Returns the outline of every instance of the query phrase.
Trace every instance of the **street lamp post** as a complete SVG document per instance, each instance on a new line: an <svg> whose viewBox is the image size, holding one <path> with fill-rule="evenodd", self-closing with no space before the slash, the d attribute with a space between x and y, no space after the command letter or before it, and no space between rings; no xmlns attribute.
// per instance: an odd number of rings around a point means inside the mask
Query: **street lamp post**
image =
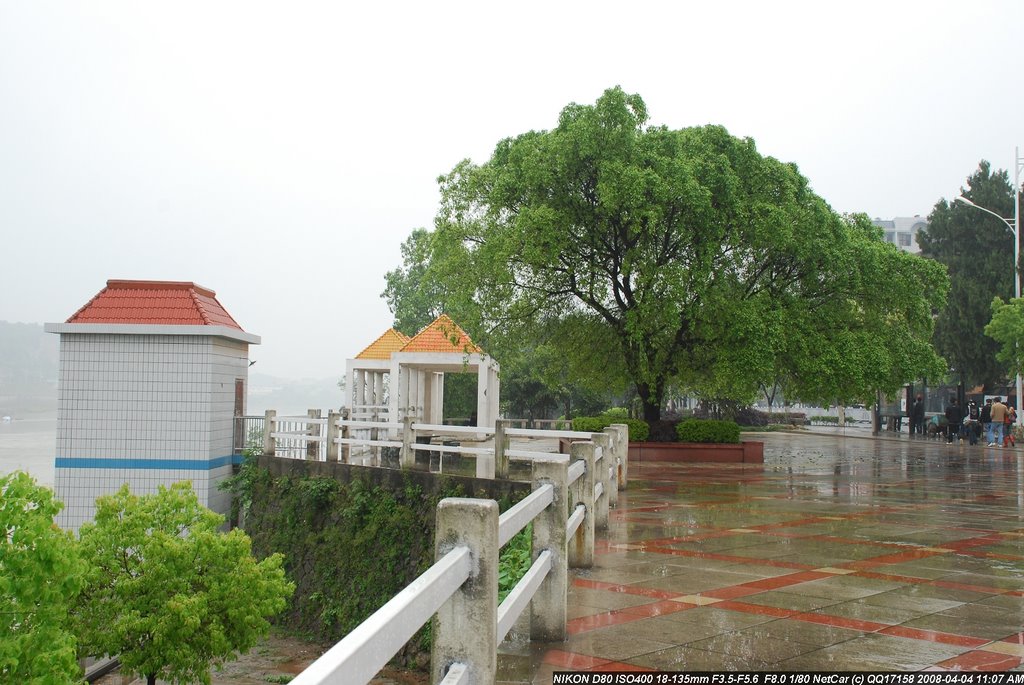
<svg viewBox="0 0 1024 685"><path fill-rule="evenodd" d="M958 196L955 200L994 216L1004 222L1009 228L1013 238L1014 256L1013 260L1014 272L1014 298L1021 298L1021 281L1019 264L1020 238L1018 230L1020 225L1020 175L1024 165L1024 160L1020 157L1019 146L1015 149L1014 172L1014 215L1012 219L1008 219L993 211L976 204L962 195ZM1024 425L1024 410L1021 406L1022 390L1022 376L1018 373L1015 379L1015 387L1017 407L1017 419L1018 425Z"/></svg>

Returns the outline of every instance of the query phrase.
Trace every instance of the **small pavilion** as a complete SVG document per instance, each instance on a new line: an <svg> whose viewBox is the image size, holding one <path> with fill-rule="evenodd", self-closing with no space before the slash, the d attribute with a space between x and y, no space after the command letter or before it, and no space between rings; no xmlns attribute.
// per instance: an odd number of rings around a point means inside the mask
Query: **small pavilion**
<svg viewBox="0 0 1024 685"><path fill-rule="evenodd" d="M444 373L476 373L478 380L476 426L493 428L498 414L500 386L498 364L472 341L468 334L449 317L443 314L411 338L393 329L386 331L346 364L347 398L354 419L400 422L408 415L429 424L440 424L443 419Z"/></svg>

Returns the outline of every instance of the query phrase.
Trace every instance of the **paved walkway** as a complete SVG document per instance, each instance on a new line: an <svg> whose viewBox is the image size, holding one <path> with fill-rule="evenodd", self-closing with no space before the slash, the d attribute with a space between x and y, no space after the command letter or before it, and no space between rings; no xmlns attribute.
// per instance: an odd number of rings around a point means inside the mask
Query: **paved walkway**
<svg viewBox="0 0 1024 685"><path fill-rule="evenodd" d="M765 465L631 464L629 489L622 494L592 569L571 571L569 640L556 644L506 643L499 654L499 683L550 683L553 670L828 670L1014 669L1024 662L1024 451L962 446L929 441L870 439L820 435L765 434Z"/></svg>

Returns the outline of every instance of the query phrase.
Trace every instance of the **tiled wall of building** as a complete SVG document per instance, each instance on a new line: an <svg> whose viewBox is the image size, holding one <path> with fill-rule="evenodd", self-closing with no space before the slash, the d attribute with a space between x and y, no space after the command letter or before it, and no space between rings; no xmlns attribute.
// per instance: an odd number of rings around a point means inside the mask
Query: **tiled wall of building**
<svg viewBox="0 0 1024 685"><path fill-rule="evenodd" d="M247 394L248 352L247 344L222 338L212 338L210 351L211 369L210 458L214 460L223 455L232 455L233 444L235 405L235 384L238 379L244 381L241 396L242 402L239 413L245 415L244 402ZM209 471L208 502L206 506L221 513L227 513L230 509L230 494L219 490L219 484L231 475L232 468L228 465Z"/></svg>
<svg viewBox="0 0 1024 685"><path fill-rule="evenodd" d="M116 491L125 482L138 494L156 492L157 485L190 479L202 503L225 514L230 501L215 486L231 473L231 434L236 378L247 378L247 345L208 336L64 334L61 338L55 489L66 505L58 523L74 530L93 516L96 496Z"/></svg>

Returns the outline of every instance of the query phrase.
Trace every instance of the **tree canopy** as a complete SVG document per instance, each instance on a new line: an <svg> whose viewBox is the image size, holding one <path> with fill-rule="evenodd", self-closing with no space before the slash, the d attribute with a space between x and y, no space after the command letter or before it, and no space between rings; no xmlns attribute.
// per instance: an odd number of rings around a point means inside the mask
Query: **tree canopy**
<svg viewBox="0 0 1024 685"><path fill-rule="evenodd" d="M570 418L574 411L598 411L604 407L610 391L618 394L624 383L624 374L615 367L614 344L598 344L606 331L592 319L575 316L548 319L532 329L529 340L509 336L489 335L476 304L448 280L438 277L432 245L435 233L419 228L413 230L401 246L402 264L386 274L386 289L382 294L394 316L394 327L407 335L414 335L443 312L453 316L478 343L482 343L489 354L500 360L502 381L501 402L503 409L519 417L539 418L558 413ZM456 374L445 378L445 416L468 416L475 408L476 378ZM466 397L474 403L466 408Z"/></svg>
<svg viewBox="0 0 1024 685"><path fill-rule="evenodd" d="M943 199L936 204L928 218L929 226L918 238L922 254L947 266L950 282L949 296L945 306L939 310L935 325L934 342L937 351L946 358L956 375L967 384L983 384L990 389L1001 382L1005 375L1005 366L996 358L997 342L982 335L990 319L993 297L1008 299L1013 295L1013 238L1007 226L997 218L968 205ZM967 189L961 188L962 194L973 202L1002 216L1011 216L1013 211L1013 188L1006 171L992 171L990 164L982 159L977 170L967 178Z"/></svg>
<svg viewBox="0 0 1024 685"><path fill-rule="evenodd" d="M248 649L270 628L266 619L282 610L295 585L285 580L281 555L275 554L259 562L252 557L249 537L239 529L224 533L218 531L225 518L200 505L189 483L177 483L152 495L134 496L125 485L116 494L98 498L95 522L82 525L79 546L92 567L74 613L84 652L91 655L118 654L123 671L143 675L151 685L159 678L174 683L210 683L209 667Z"/></svg>
<svg viewBox="0 0 1024 685"><path fill-rule="evenodd" d="M83 682L77 661L75 637L69 627L68 607L83 585L85 566L78 554L73 536L55 526L54 518L63 506L49 489L40 486L25 472L16 472L0 477L0 530L5 531L0 546L0 681L7 683L37 683L51 685Z"/></svg>
<svg viewBox="0 0 1024 685"><path fill-rule="evenodd" d="M533 131L499 142L490 160L480 166L464 160L440 180L442 199L424 279L446 289L447 303L475 312L481 329L509 338L529 339L551 323L571 317L579 329L595 331L584 351L602 353L608 369L622 369L643 402L645 419L658 419L667 386L674 381L711 397L752 398L759 382L785 377L791 386L824 398L866 396L942 366L929 346L931 309L942 304L946 286L941 266L898 253L860 218L845 219L833 212L792 165L759 154L752 140L730 136L721 126L674 129L650 125L644 100L613 87L591 105L569 104L552 131Z"/></svg>
<svg viewBox="0 0 1024 685"><path fill-rule="evenodd" d="M402 265L385 274L386 288L381 295L387 302L394 316L394 328L411 337L446 311L445 289L442 283L424 278L430 266L430 232L423 228L416 228L401 245Z"/></svg>
<svg viewBox="0 0 1024 685"><path fill-rule="evenodd" d="M996 355L997 361L1004 365L1010 375L1015 376L1019 374L1024 375L1024 298L1013 298L1007 303L997 296L991 304L991 321L984 327L984 333L995 341L999 346Z"/></svg>

